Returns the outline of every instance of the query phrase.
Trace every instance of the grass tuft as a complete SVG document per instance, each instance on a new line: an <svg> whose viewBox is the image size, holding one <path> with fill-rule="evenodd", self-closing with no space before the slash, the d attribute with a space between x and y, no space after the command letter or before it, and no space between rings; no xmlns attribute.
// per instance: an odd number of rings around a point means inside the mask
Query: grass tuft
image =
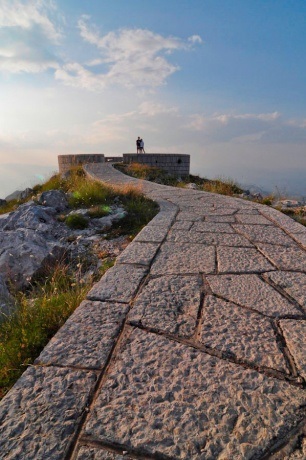
<svg viewBox="0 0 306 460"><path fill-rule="evenodd" d="M84 229L88 227L88 221L83 215L79 214L71 214L65 218L65 222L68 227L72 229Z"/></svg>
<svg viewBox="0 0 306 460"><path fill-rule="evenodd" d="M59 264L43 282L34 286L30 292L24 293L19 292L15 296L18 302L11 317L2 318L0 325L0 398L4 395L25 369L39 354L46 344L67 319L84 298L90 286L77 282L77 278L70 273L68 266Z"/></svg>

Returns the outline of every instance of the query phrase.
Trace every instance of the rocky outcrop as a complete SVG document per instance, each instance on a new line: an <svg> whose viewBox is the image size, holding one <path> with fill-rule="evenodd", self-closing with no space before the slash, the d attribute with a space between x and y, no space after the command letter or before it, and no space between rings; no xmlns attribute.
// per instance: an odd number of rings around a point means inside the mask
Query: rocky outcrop
<svg viewBox="0 0 306 460"><path fill-rule="evenodd" d="M24 189L26 190L20 191L18 190L9 195L5 198L6 201L19 200L17 201L23 200L29 197L33 193L33 189L29 188Z"/></svg>
<svg viewBox="0 0 306 460"><path fill-rule="evenodd" d="M13 308L14 304L14 298L10 295L3 277L0 274L0 320L3 315L8 316L11 312Z"/></svg>
<svg viewBox="0 0 306 460"><path fill-rule="evenodd" d="M4 216L0 220L0 274L5 294L6 283L12 283L17 290L26 288L34 279L43 274L59 261L67 261L71 264L78 266L82 265L84 272L80 275L86 278L86 271L92 275L99 270L99 259L92 249L97 243L97 238L101 230L107 230L117 221L126 215L126 211L118 205L110 206L110 215L100 218L88 219L89 226L84 230L72 230L63 222L58 219L59 214L65 213L69 214L68 200L64 192L56 190L41 193L36 202L32 200L19 206L17 210ZM87 209L69 211L72 213L89 214ZM7 296L1 296L1 282L0 284L0 301Z"/></svg>

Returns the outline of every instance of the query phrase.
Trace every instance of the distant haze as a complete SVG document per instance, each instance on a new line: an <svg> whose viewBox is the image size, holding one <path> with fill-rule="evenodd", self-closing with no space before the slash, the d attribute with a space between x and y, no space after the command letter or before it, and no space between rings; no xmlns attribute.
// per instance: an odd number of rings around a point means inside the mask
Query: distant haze
<svg viewBox="0 0 306 460"><path fill-rule="evenodd" d="M113 2L74 0L0 0L0 81L1 85L0 136L0 197L33 184L57 169L57 154L104 153L112 155L135 151L135 142L138 135L144 139L146 152L187 153L191 155L191 172L210 178L218 176L230 177L244 184L254 184L271 192L276 186L283 194L306 195L306 34L305 30L306 2L226 0L158 0L152 2L117 0Z"/></svg>

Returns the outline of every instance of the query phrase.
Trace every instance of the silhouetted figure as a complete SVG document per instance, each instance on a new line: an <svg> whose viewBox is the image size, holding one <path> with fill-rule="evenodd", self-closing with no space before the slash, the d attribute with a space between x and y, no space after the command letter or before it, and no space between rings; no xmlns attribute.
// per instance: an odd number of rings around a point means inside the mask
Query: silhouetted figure
<svg viewBox="0 0 306 460"><path fill-rule="evenodd" d="M140 153L141 153L141 140L139 136L137 140L136 139L137 154Z"/></svg>
<svg viewBox="0 0 306 460"><path fill-rule="evenodd" d="M145 153L144 147L144 143L143 139L140 139L140 153Z"/></svg>

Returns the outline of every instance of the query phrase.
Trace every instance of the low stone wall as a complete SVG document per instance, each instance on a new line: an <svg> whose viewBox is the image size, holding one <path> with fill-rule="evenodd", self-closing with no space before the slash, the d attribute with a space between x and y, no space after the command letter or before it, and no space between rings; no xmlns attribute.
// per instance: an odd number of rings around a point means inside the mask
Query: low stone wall
<svg viewBox="0 0 306 460"><path fill-rule="evenodd" d="M106 157L105 158L105 162L121 162L123 161L123 157L121 156L108 156Z"/></svg>
<svg viewBox="0 0 306 460"><path fill-rule="evenodd" d="M123 162L128 164L136 162L138 163L157 167L163 170L172 175L181 177L188 176L190 172L190 155L186 154L165 154L161 153L139 154L133 154L127 153L123 155Z"/></svg>
<svg viewBox="0 0 306 460"><path fill-rule="evenodd" d="M62 174L68 172L69 170L75 166L76 166L89 163L104 163L105 161L104 154L78 154L74 155L58 155L59 173Z"/></svg>

